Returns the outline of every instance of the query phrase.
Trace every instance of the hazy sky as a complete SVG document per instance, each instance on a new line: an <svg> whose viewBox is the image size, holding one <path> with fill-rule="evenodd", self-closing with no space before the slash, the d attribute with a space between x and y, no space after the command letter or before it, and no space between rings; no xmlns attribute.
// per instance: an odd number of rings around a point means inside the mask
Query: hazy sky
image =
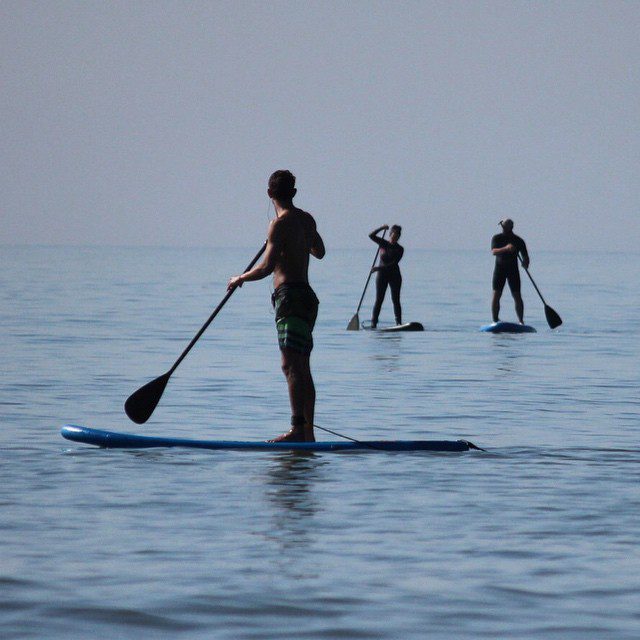
<svg viewBox="0 0 640 640"><path fill-rule="evenodd" d="M0 0L0 151L2 155L0 243L257 246L264 236L267 220L266 180L273 169L289 168L298 176L298 205L314 213L328 247L368 246L367 233L382 222L403 224L405 247L486 249L501 217L511 216L532 249L614 249L637 251L640 240L640 1L425 2L303 1L298 2L66 1Z"/></svg>

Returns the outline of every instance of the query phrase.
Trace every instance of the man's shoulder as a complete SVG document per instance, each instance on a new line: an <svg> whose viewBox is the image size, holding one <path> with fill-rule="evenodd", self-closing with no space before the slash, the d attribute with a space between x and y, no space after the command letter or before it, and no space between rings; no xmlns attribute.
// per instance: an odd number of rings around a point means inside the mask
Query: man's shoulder
<svg viewBox="0 0 640 640"><path fill-rule="evenodd" d="M312 227L315 231L316 224L312 215L302 209L294 208L286 213L274 219L271 223L271 227L272 233L277 233L285 234L296 233L296 229L299 229L300 221L307 228Z"/></svg>
<svg viewBox="0 0 640 640"><path fill-rule="evenodd" d="M316 223L313 215L306 211L298 208L296 208L295 211L298 216L302 220L305 225L309 225L314 228L316 227Z"/></svg>
<svg viewBox="0 0 640 640"><path fill-rule="evenodd" d="M308 212L299 208L294 206L286 211L284 214L276 218L274 221L283 221L290 220L294 218L309 218L313 219L313 216Z"/></svg>
<svg viewBox="0 0 640 640"><path fill-rule="evenodd" d="M294 210L296 212L304 218L313 220L314 219L312 214L302 209L296 207Z"/></svg>

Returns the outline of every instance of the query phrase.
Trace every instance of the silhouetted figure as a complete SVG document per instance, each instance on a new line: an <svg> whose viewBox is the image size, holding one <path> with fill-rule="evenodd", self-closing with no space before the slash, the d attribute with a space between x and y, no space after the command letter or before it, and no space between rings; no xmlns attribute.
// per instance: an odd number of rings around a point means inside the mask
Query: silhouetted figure
<svg viewBox="0 0 640 640"><path fill-rule="evenodd" d="M513 233L514 222L510 219L506 219L500 222L504 232L494 235L491 242L492 253L496 258L492 281L493 292L492 303L492 314L494 323L499 321L500 301L505 283L507 281L514 300L516 313L520 324L524 324L524 306L520 291L521 285L518 262L518 254L520 254L525 268L529 267L529 257L524 240Z"/></svg>
<svg viewBox="0 0 640 640"><path fill-rule="evenodd" d="M375 329L377 325L380 312L387 288L390 287L396 325L402 324L402 312L400 300L400 294L402 279L399 264L404 252L403 247L397 243L401 234L401 226L393 225L390 229L389 241L377 236L380 231L389 229L389 225L383 225L369 234L369 238L380 246L380 260L378 265L371 270L377 273L376 280L376 298L372 313L371 326Z"/></svg>
<svg viewBox="0 0 640 640"><path fill-rule="evenodd" d="M267 192L274 205L276 218L270 223L266 248L262 262L251 270L229 280L228 289L242 285L245 281L259 280L273 273L274 292L272 297L281 356L282 369L287 381L292 416L290 430L271 441L314 441L314 430L315 387L310 369L310 356L313 346L312 332L316 320L319 302L308 281L309 254L321 260L325 254L324 243L317 230L314 218L308 213L294 206L292 201L297 191L295 187L295 177L290 171L280 170L271 174Z"/></svg>

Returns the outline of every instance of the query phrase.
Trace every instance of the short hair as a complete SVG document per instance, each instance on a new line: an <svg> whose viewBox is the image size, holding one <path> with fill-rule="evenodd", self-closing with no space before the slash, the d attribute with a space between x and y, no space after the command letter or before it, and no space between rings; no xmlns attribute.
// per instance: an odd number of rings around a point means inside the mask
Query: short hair
<svg viewBox="0 0 640 640"><path fill-rule="evenodd" d="M270 176L269 180L268 187L273 197L277 199L290 199L294 197L295 193L295 185L296 177L288 170L277 170Z"/></svg>
<svg viewBox="0 0 640 640"><path fill-rule="evenodd" d="M392 225L390 229L391 232L395 231L396 232L400 235L402 231L402 227L399 225Z"/></svg>

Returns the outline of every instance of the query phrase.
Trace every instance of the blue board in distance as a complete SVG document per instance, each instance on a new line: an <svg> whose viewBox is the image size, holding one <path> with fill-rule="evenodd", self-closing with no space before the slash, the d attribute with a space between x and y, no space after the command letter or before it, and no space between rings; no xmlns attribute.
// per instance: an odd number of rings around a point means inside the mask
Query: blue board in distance
<svg viewBox="0 0 640 640"><path fill-rule="evenodd" d="M534 327L527 325L522 325L518 323L506 322L501 321L483 326L480 329L481 332L499 333L534 333L537 331Z"/></svg>
<svg viewBox="0 0 640 640"><path fill-rule="evenodd" d="M406 452L421 451L461 452L478 447L464 440L451 441L427 440L366 441L356 442L351 441L294 443L290 442L271 443L259 441L231 441L199 440L135 435L101 430L75 425L65 425L61 430L61 435L68 440L106 448L135 449L159 447L180 447L215 450L272 451L301 451L324 452L349 451L402 451Z"/></svg>

